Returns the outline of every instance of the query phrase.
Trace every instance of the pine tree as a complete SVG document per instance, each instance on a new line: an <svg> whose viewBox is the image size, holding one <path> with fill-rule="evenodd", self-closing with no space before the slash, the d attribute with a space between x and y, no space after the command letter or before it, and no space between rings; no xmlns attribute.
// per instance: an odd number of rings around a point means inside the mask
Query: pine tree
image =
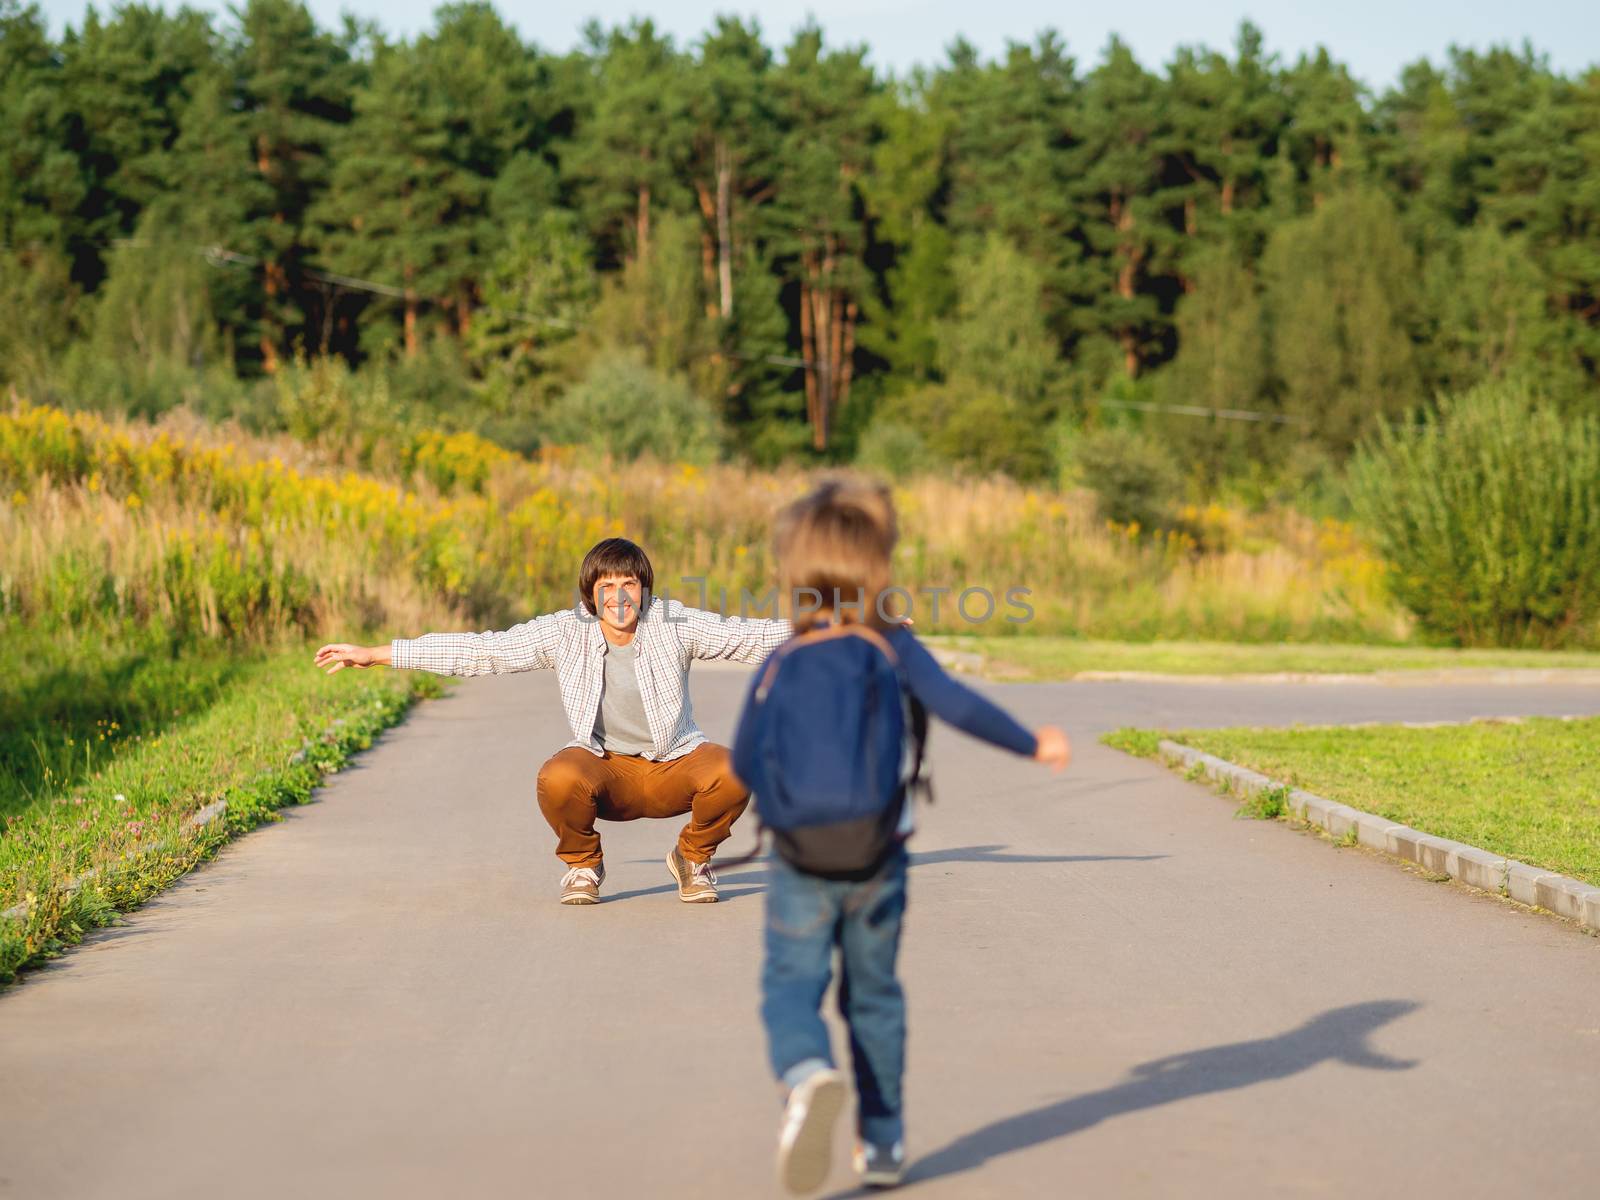
<svg viewBox="0 0 1600 1200"><path fill-rule="evenodd" d="M231 64L239 83L239 101L255 169L271 191L266 206L250 211L239 238L243 252L261 258L261 295L255 314L258 325L256 343L264 370L274 371L291 342L304 339L317 324L309 310L317 299L303 272L313 249L309 241L308 214L326 188L330 169L329 150L350 118L353 91L360 73L351 59L349 33L344 40L319 30L307 8L296 0L251 0L239 14L240 29Z"/></svg>
<svg viewBox="0 0 1600 1200"><path fill-rule="evenodd" d="M1328 195L1337 176L1345 169L1362 170L1362 138L1367 126L1359 86L1342 64L1336 63L1325 48L1319 47L1314 55L1303 55L1285 75L1284 85L1292 116L1280 145L1280 154L1298 185L1309 192L1312 207L1319 206Z"/></svg>
<svg viewBox="0 0 1600 1200"><path fill-rule="evenodd" d="M955 307L957 288L950 268L955 239L933 210L945 182L950 124L949 113L929 110L921 85L899 91L887 91L879 97L882 139L874 149L871 169L862 180L861 191L874 228L875 249L884 262L880 287L866 290L861 299L863 320L857 337L862 348L885 363L893 383L903 386L928 381L938 369L939 324Z"/></svg>
<svg viewBox="0 0 1600 1200"><path fill-rule="evenodd" d="M1168 104L1173 115L1168 154L1189 180L1182 190L1185 254L1205 254L1220 238L1234 239L1247 254L1256 255L1265 241L1264 221L1268 180L1267 162L1284 130L1287 114L1277 80L1275 60L1265 52L1261 31L1247 21L1238 29L1235 57L1188 49L1180 50L1169 70ZM1183 269L1186 291L1193 278L1188 266Z"/></svg>
<svg viewBox="0 0 1600 1200"><path fill-rule="evenodd" d="M758 29L724 15L700 43L698 61L682 78L687 90L685 107L694 125L687 168L702 219L702 262L708 293L715 295L714 313L725 320L733 316L735 297L735 272L749 212L770 200L778 126L770 80L771 54L761 42Z"/></svg>
<svg viewBox="0 0 1600 1200"><path fill-rule="evenodd" d="M741 448L757 463L771 466L806 449L808 438L804 393L785 389L785 383L795 375L789 342L790 319L779 297L784 284L766 247L749 240L742 245L734 273L740 282L735 292L732 318L723 325L724 342L738 348L728 367L729 380L724 391L723 415Z"/></svg>
<svg viewBox="0 0 1600 1200"><path fill-rule="evenodd" d="M385 295L399 302L402 350L409 358L418 354L423 307L440 305L467 271L472 231L470 216L484 200L485 182L452 160L451 98L438 87L424 51L403 45L381 47L372 63L370 80L355 94L355 117L336 145L338 152L328 195L316 211L328 230L323 242L323 258L337 273L369 279L388 289ZM369 329L368 350L384 344L378 329ZM388 299L378 306L393 308Z"/></svg>
<svg viewBox="0 0 1600 1200"><path fill-rule="evenodd" d="M1086 218L1084 226L1091 254L1087 264L1091 281L1089 318L1095 331L1116 341L1127 377L1137 377L1146 360L1161 352L1160 338L1170 325L1162 311L1156 278L1173 269L1178 240L1172 214L1182 206L1182 191L1174 192L1163 177L1170 137L1161 82L1142 68L1124 43L1113 37L1101 64L1086 78L1076 124L1074 195Z"/></svg>
<svg viewBox="0 0 1600 1200"><path fill-rule="evenodd" d="M1522 235L1543 273L1550 306L1563 326L1556 370L1565 376L1578 367L1592 379L1600 368L1600 188L1600 72L1591 70L1582 81L1553 80L1543 71L1507 130L1495 160L1497 187L1484 201L1484 216L1505 232Z"/></svg>
<svg viewBox="0 0 1600 1200"><path fill-rule="evenodd" d="M1468 131L1446 75L1424 60L1404 68L1397 88L1380 99L1374 115L1373 157L1375 169L1400 205L1415 244L1428 250L1474 219L1477 206L1468 169Z"/></svg>
<svg viewBox="0 0 1600 1200"><path fill-rule="evenodd" d="M6 133L0 140L0 242L13 247L34 247L64 252L74 232L74 217L88 192L77 157L69 145L60 56L50 41L46 24L36 5L20 6L16 0L0 0L0 126Z"/></svg>
<svg viewBox="0 0 1600 1200"><path fill-rule="evenodd" d="M235 108L233 82L217 64L194 78L191 98L180 115L177 140L165 156L162 169L166 190L152 201L145 214L146 235L171 244L170 253L197 257L203 253L209 266L205 283L210 313L229 342L241 342L251 327L251 308L259 302L259 284L254 274L229 257L248 247L241 239L254 214L267 211L273 200L271 187L254 167L245 116Z"/></svg>
<svg viewBox="0 0 1600 1200"><path fill-rule="evenodd" d="M669 38L658 34L650 20L635 21L606 33L596 22L586 27L585 35L592 74L592 108L584 113L562 163L578 183L582 211L614 262L648 255L657 212L686 208L683 185L691 127L686 108L686 92L681 80L685 64Z"/></svg>
<svg viewBox="0 0 1600 1200"><path fill-rule="evenodd" d="M80 264L90 283L97 282L97 266L115 238L131 236L144 208L167 189L165 174L168 148L177 140L180 114L187 105L196 79L213 67L213 35L206 16L190 8L170 16L156 9L130 5L117 8L107 22L91 6L80 29L68 29L61 46L61 95L70 115L66 135L79 161L86 187L75 215L73 235Z"/></svg>
<svg viewBox="0 0 1600 1200"><path fill-rule="evenodd" d="M546 82L538 59L486 2L447 4L435 13L435 29L417 39L414 49L415 68L426 95L428 111L445 134L436 165L447 169L457 201L445 218L459 235L450 258L453 274L440 293L448 300L458 334L466 331L479 296L479 279L506 245L507 233L537 219L556 198L553 175L542 155L549 143L544 110ZM520 222L507 226L506 201L511 188L518 189ZM502 179L507 180L496 204L493 190Z"/></svg>
<svg viewBox="0 0 1600 1200"><path fill-rule="evenodd" d="M775 78L784 125L773 226L785 232L772 240L797 291L801 355L804 363L808 421L814 450L827 450L835 414L848 400L854 368L856 326L867 275L861 256L865 242L858 185L869 165L876 136L872 99L879 87L861 49L825 51L821 31L811 24L798 31Z"/></svg>
<svg viewBox="0 0 1600 1200"><path fill-rule="evenodd" d="M1047 30L1033 44L1011 43L1001 63L983 65L971 45L959 40L950 50L950 63L926 84L929 115L946 136L944 176L933 204L954 235L983 235L992 230L1005 236L1045 272L1045 306L1057 337L1069 346L1084 332L1075 306L1093 286L1082 268L1088 241L1085 211L1073 195L1074 151L1078 143L1077 118L1082 89L1075 63L1058 37Z"/></svg>
<svg viewBox="0 0 1600 1200"><path fill-rule="evenodd" d="M1507 175L1507 161L1528 151L1534 160L1548 159L1558 148L1546 138L1537 138L1531 146L1526 141L1530 113L1549 112L1557 102L1558 83L1546 65L1525 47L1520 53L1502 46L1483 51L1452 49L1447 74L1450 96L1465 138L1456 170L1466 190L1467 220L1503 205L1506 211L1494 215L1504 227L1521 218L1525 181Z"/></svg>

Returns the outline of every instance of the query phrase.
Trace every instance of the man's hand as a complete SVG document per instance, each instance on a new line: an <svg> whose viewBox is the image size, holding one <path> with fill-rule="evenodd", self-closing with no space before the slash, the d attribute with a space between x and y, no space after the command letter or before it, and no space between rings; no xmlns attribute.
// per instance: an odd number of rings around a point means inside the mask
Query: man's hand
<svg viewBox="0 0 1600 1200"><path fill-rule="evenodd" d="M1071 750L1070 743L1064 731L1054 726L1043 726L1036 731L1036 748L1034 760L1050 766L1058 772L1067 767L1071 759Z"/></svg>
<svg viewBox="0 0 1600 1200"><path fill-rule="evenodd" d="M322 646L317 652L314 661L316 667L325 668L330 675L345 667L362 668L389 663L389 647L363 647L350 644L337 643Z"/></svg>

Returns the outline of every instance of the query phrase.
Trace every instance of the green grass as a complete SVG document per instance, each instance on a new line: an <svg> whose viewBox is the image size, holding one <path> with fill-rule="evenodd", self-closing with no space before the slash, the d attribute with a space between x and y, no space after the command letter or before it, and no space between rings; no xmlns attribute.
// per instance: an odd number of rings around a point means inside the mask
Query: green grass
<svg viewBox="0 0 1600 1200"><path fill-rule="evenodd" d="M1086 671L1124 671L1187 675L1267 673L1369 673L1394 670L1500 669L1509 668L1558 669L1584 668L1600 670L1600 651L1464 650L1425 647L1311 643L1247 644L1203 642L1157 642L1141 643L1074 639L1054 636L972 636L929 637L931 644L982 656L986 663L985 674L1040 681L1067 679Z"/></svg>
<svg viewBox="0 0 1600 1200"><path fill-rule="evenodd" d="M275 808L308 800L320 779L402 717L414 698L440 691L436 677L379 670L325 676L310 665L310 648L231 652L219 647L186 649L149 634L53 636L14 627L0 631L0 666L10 683L0 712L0 911L25 903L25 919L0 918L0 981L148 898L209 855L229 837L272 817ZM228 800L226 820L198 832L184 827L189 817L216 799ZM69 893L66 885L88 873L88 882Z"/></svg>
<svg viewBox="0 0 1600 1200"><path fill-rule="evenodd" d="M1120 730L1102 740L1137 754L1163 735L1292 785L1435 835L1452 839L1600 885L1600 717L1569 721L1533 717L1521 723L1487 722L1422 729L1398 727L1188 730L1171 733Z"/></svg>
<svg viewBox="0 0 1600 1200"><path fill-rule="evenodd" d="M1285 816L1288 810L1287 804L1290 788L1285 785L1276 785L1258 790L1246 796L1236 811L1236 816L1258 820L1273 820Z"/></svg>
<svg viewBox="0 0 1600 1200"><path fill-rule="evenodd" d="M1104 743L1129 754L1140 757L1153 758L1157 756L1159 741L1165 736L1161 731L1125 727L1103 735L1100 740Z"/></svg>
<svg viewBox="0 0 1600 1200"><path fill-rule="evenodd" d="M247 667L246 660L220 647L188 648L157 632L133 629L78 634L11 627L0 638L0 677L8 681L0 700L0 817L13 816L93 778L120 754L206 710L228 691Z"/></svg>

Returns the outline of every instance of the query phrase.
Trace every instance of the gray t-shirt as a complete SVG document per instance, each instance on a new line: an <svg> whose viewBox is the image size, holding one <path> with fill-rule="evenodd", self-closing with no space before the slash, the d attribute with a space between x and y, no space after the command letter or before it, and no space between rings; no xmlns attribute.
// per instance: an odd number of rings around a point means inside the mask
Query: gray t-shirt
<svg viewBox="0 0 1600 1200"><path fill-rule="evenodd" d="M655 750L638 684L636 668L637 642L634 638L623 646L607 642L604 660L604 680L600 706L597 712L594 730L595 736L605 750L612 753L637 755Z"/></svg>

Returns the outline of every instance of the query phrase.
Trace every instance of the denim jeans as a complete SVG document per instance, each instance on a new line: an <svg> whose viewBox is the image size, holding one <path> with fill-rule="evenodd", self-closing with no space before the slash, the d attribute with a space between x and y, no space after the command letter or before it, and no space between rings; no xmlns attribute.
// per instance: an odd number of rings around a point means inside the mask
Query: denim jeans
<svg viewBox="0 0 1600 1200"><path fill-rule="evenodd" d="M847 1026L858 1100L858 1130L865 1140L888 1143L903 1138L901 1089L906 1031L904 996L896 974L896 960L905 905L907 857L901 846L872 878L859 882L836 881L804 874L774 856L766 896L765 953L762 978L762 1017L767 1030L772 1070L780 1081L791 1068L812 1058L833 1064L827 1029L819 1010L833 971L833 950L840 949L839 1008Z"/></svg>

